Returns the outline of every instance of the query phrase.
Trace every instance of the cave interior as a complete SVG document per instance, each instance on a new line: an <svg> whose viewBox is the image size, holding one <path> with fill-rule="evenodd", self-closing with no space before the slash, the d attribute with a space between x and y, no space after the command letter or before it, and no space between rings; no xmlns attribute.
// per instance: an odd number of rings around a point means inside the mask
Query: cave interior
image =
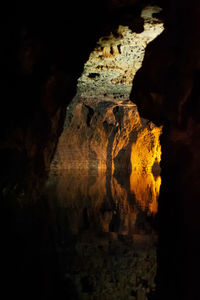
<svg viewBox="0 0 200 300"><path fill-rule="evenodd" d="M0 157L1 161L0 182L2 232L1 237L2 253L1 258L2 292L8 300L14 295L22 299L60 299L82 300L120 299L132 300L199 299L199 290L200 250L198 241L200 232L199 212L200 184L199 170L200 132L199 104L200 30L200 4L194 0L133 0L71 1L64 3L37 3L31 0L25 4L20 3L11 6L7 3L2 4L1 49L1 108Z"/></svg>

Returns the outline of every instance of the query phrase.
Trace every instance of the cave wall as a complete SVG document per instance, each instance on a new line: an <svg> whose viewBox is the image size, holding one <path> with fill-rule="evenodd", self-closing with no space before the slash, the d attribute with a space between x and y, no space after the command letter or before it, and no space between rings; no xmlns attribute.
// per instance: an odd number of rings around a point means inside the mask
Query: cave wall
<svg viewBox="0 0 200 300"><path fill-rule="evenodd" d="M139 116L136 105L130 102L129 98L133 79L137 71L141 67L146 46L150 42L163 31L163 23L158 14L162 10L158 6L146 5L141 12L141 17L144 21L144 30L138 33L136 29L120 25L116 28L116 32L100 38L84 66L84 70L78 81L77 94L67 108L63 131L59 139L50 169L49 181L53 174L59 173L58 177L67 170L71 172L81 171L85 174L93 172L106 177L107 190L110 190L109 186L113 180L128 182L127 190L131 190L138 205L149 214L157 213L157 200L161 182L159 165L161 153L159 139L162 130L151 122Z"/></svg>
<svg viewBox="0 0 200 300"><path fill-rule="evenodd" d="M3 99L1 113L1 151L2 155L1 182L2 188L16 185L21 189L33 190L33 186L38 186L37 190L39 191L39 182L38 178L42 178L44 171L49 165L54 153L56 145L64 123L66 105L70 102L76 92L77 80L83 70L83 65L87 61L89 54L100 37L110 35L111 31L116 32L118 25L127 26L138 34L143 31L144 20L140 16L141 10L147 1L116 1L106 0L97 2L95 8L91 0L87 0L82 3L70 2L65 9L64 4L57 5L50 3L37 4L32 1L25 5L20 4L11 6L5 3L2 7L2 20L1 35L2 39L1 58L1 82Z"/></svg>
<svg viewBox="0 0 200 300"><path fill-rule="evenodd" d="M72 169L81 169L86 170L91 169L104 170L108 167L114 170L114 159L115 161L115 167L117 167L117 158L122 150L124 154L124 159L122 160L121 169L126 168L130 170L130 163L131 145L136 139L137 134L142 127L136 106L132 104L115 103L111 98L110 101L91 101L75 98L68 108L63 132L60 137L58 145L51 166L51 170Z"/></svg>
<svg viewBox="0 0 200 300"><path fill-rule="evenodd" d="M133 1L115 6L115 1L98 1L94 4L92 0L76 2L60 3L40 2L30 1L26 3L12 3L5 2L1 4L1 47L0 52L1 78L0 143L0 157L1 169L0 173L1 221L2 253L1 257L2 291L9 298L13 297L13 293L22 299L62 299L65 292L62 281L55 246L56 242L53 235L56 224L55 214L47 199L41 198L42 187L46 177L45 170L49 165L54 153L57 142L62 130L65 118L66 107L76 94L77 80L81 73L85 62L99 37L109 34L119 23L136 27L139 32L143 27L143 22L140 17L140 1ZM136 16L137 22L132 22L130 11ZM131 6L136 3L136 7Z"/></svg>
<svg viewBox="0 0 200 300"><path fill-rule="evenodd" d="M19 2L16 11L14 6L4 3L2 7L2 17L1 38L2 42L1 53L1 73L2 101L0 122L1 126L1 187L4 191L0 196L4 196L5 188L12 186L30 186L31 191L37 186L38 178L42 177L44 167L50 163L64 120L66 102L70 101L75 93L76 81L97 37L101 36L117 22L130 23L130 18L122 14L128 4L129 15L136 14L140 1L117 1L117 6L120 10L114 8L116 1L98 2L97 8L89 1L85 2L76 8L77 3L66 11L63 7L58 5L44 4L39 6L34 2L30 1L24 6ZM162 299L179 299L182 292L182 299L195 299L198 289L199 251L197 244L199 233L199 178L198 174L199 166L199 117L198 95L199 77L199 4L196 0L174 1L159 1L166 7L165 22L166 30L161 36L148 46L143 67L138 73L134 81L133 92L142 117L150 119L158 124L165 123L162 141L162 172L163 182L159 204L162 237L161 244L163 249L168 249L160 252L163 264L159 273L165 292ZM8 220L3 203L3 220L14 224ZM138 16L137 26L141 27L142 21ZM132 4L136 5L136 11L130 9ZM6 239L10 247L15 245ZM63 40L63 36L68 36L67 42ZM77 21L81 24L77 29ZM30 198L26 195L25 200Z"/></svg>
<svg viewBox="0 0 200 300"><path fill-rule="evenodd" d="M126 3L124 3L123 15L116 4L111 1L103 1L96 3L95 7L90 0L79 3L69 3L65 9L64 4L42 3L38 4L32 1L25 5L21 4L10 6L6 3L2 5L2 20L1 35L2 39L1 58L1 85L2 89L1 126L1 185L2 189L18 185L19 190L28 189L30 193L34 190L39 192L39 186L45 170L49 165L53 155L57 141L63 127L66 106L76 93L77 80L81 73L85 62L99 37L109 33L119 19L125 23L130 23L131 17L127 16ZM128 10L132 3L128 1ZM141 27L142 23L139 17L139 22Z"/></svg>
<svg viewBox="0 0 200 300"><path fill-rule="evenodd" d="M198 91L199 81L199 11L200 7L198 1L174 1L170 7L170 12L165 25L166 29L157 39L147 46L143 66L138 72L133 82L132 97L138 106L139 112L142 116L150 119L157 124L164 124L163 134L161 138L162 156L161 166L162 170L162 182L159 200L160 246L158 253L160 265L157 279L160 284L161 299L192 299L198 296L199 248L197 238L200 229L199 216L199 173L200 161L198 156L199 150L199 118L197 117L199 109L199 95ZM165 295L162 289L167 291Z"/></svg>

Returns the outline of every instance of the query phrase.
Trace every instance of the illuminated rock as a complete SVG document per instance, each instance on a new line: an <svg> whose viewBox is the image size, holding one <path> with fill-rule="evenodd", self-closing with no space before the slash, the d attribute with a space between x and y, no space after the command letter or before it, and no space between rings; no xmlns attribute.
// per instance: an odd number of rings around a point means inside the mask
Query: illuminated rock
<svg viewBox="0 0 200 300"><path fill-rule="evenodd" d="M112 101L93 101L83 100L80 102L75 99L68 110L64 129L59 141L54 159L52 163L51 169L69 169L74 168L83 169L87 169L91 168L100 170L105 169L110 165L111 169L115 159L121 150L125 151L125 158L127 157L129 149L128 148L133 138L133 132L138 130L141 126L140 119L135 105L131 103L126 104L120 103L117 104ZM129 152L128 163L130 163L130 154ZM127 167L127 164L123 167Z"/></svg>
<svg viewBox="0 0 200 300"><path fill-rule="evenodd" d="M131 160L132 170L130 181L131 190L135 195L136 199L143 210L146 210L152 213L157 213L157 199L159 195L160 188L161 182L161 178L159 175L159 164L161 160L161 147L159 139L162 129L150 123L148 127L147 125L138 135L136 142L132 146ZM153 174L153 170L154 166L157 166L157 173Z"/></svg>
<svg viewBox="0 0 200 300"><path fill-rule="evenodd" d="M156 6L147 6L142 11L141 16L144 20L144 31L140 33L133 32L128 26L119 26L115 35L111 32L110 36L100 38L95 49L90 55L89 60L86 62L82 76L78 79L78 96L85 98L104 98L109 97L117 99L128 99L131 91L133 78L137 71L142 65L144 55L146 46L150 42L164 30L163 23L156 17L151 15L160 12L160 8Z"/></svg>
<svg viewBox="0 0 200 300"><path fill-rule="evenodd" d="M142 64L146 45L164 30L163 24L159 19L152 15L162 10L156 6L147 6L142 11L141 16L144 20L144 31L140 33L132 32L128 26L119 26L116 34L111 33L109 36L100 38L96 47L85 64L83 73L78 81L77 94L67 109L66 117L63 131L58 143L55 155L50 169L56 171L63 169L96 170L97 174L108 173L110 178L113 175L120 177L122 172L128 178L130 175L130 182L131 190L142 209L146 209L153 213L157 212L157 199L159 192L161 181L159 174L153 176L152 169L159 165L161 152L159 141L159 137L161 129L144 119L140 118L136 105L129 101L130 92L132 87L132 82L135 74Z"/></svg>
<svg viewBox="0 0 200 300"><path fill-rule="evenodd" d="M56 171L64 169L76 169L86 171L96 170L96 174L104 174L109 173L109 176L116 174L120 176L124 168L126 177L130 177L130 185L132 194L134 194L139 206L144 210L148 210L153 213L157 213L157 198L159 194L161 179L159 175L159 165L161 158L161 149L159 139L161 132L161 128L156 126L152 123L140 118L136 106L129 104L118 104L111 102L84 101L81 103L75 101L69 109L67 122L59 141L56 154L52 163L51 170Z"/></svg>

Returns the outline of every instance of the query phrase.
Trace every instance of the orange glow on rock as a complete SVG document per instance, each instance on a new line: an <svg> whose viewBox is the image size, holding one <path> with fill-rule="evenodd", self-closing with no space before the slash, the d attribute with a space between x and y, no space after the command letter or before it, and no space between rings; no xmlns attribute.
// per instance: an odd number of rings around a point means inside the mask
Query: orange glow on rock
<svg viewBox="0 0 200 300"><path fill-rule="evenodd" d="M138 135L136 142L132 146L131 158L132 172L130 178L130 182L131 192L134 193L136 200L139 205L143 210L147 210L151 214L155 214L157 211L157 197L158 199L161 183L161 178L159 175L159 164L161 160L161 147L159 139L160 135L162 131L162 127L156 127L152 122L149 127L144 128ZM157 174L153 173L153 166L157 166Z"/></svg>

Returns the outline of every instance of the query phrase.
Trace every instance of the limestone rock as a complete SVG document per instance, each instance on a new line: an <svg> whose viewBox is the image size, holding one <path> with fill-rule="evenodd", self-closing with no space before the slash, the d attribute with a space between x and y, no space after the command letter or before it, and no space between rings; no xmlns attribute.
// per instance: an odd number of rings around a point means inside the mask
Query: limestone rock
<svg viewBox="0 0 200 300"><path fill-rule="evenodd" d="M95 49L91 53L88 61L86 62L82 76L78 79L78 95L84 98L89 97L94 99L100 97L102 98L111 97L118 99L122 98L126 100L129 99L129 95L131 91L132 83L134 76L139 68L141 67L145 51L146 45L164 30L162 21L152 15L160 12L160 8L156 6L147 6L142 11L141 16L144 20L144 31L140 33L135 33L127 26L119 26L116 34L111 33L109 36L100 38Z"/></svg>

